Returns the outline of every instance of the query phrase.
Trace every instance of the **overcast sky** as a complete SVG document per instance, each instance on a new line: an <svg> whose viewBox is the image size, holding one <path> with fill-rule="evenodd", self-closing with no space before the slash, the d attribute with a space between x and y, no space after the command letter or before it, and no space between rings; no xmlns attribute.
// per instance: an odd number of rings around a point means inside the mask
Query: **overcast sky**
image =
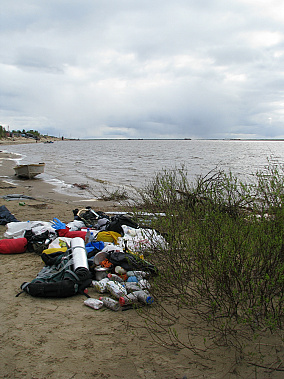
<svg viewBox="0 0 284 379"><path fill-rule="evenodd" d="M0 92L0 124L11 129L32 129L52 135L70 138L284 138L284 0L62 0L0 0L1 6Z"/></svg>

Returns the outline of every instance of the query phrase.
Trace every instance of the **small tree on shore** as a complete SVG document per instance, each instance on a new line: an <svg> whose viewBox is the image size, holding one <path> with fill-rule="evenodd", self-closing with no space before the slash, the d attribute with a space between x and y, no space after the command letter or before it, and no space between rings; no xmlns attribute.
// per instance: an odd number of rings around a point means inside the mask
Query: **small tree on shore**
<svg viewBox="0 0 284 379"><path fill-rule="evenodd" d="M231 174L217 169L202 177L198 177L194 183L188 183L185 169L160 172L139 194L141 199L136 211L159 212L150 225L167 237L167 248L157 246L154 251L145 252L145 256L159 268L159 274L152 282L151 292L156 301L155 307L142 310L142 314L152 335L161 341L167 336L168 343L195 349L191 336L184 331L179 335L174 327L182 320L187 331L198 329L203 321L210 330L210 340L219 343L238 345L238 336L243 335L255 335L265 329L276 332L282 329L284 317L283 305L284 301L284 186L283 167L270 163L266 170L254 175L254 181L249 184L241 182ZM161 211L165 216L160 216Z"/></svg>
<svg viewBox="0 0 284 379"><path fill-rule="evenodd" d="M6 132L5 128L1 125L0 126L0 138L2 138L6 137Z"/></svg>

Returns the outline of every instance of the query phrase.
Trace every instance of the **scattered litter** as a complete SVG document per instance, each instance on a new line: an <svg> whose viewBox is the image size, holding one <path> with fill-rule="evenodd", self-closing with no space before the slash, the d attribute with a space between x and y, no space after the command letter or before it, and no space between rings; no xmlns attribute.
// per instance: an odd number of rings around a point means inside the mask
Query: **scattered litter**
<svg viewBox="0 0 284 379"><path fill-rule="evenodd" d="M21 194L10 194L6 195L0 197L6 200L16 200L27 199L36 200L35 198Z"/></svg>
<svg viewBox="0 0 284 379"><path fill-rule="evenodd" d="M18 222L18 221L14 215L3 205L4 206L0 206L0 225L5 225L10 222Z"/></svg>
<svg viewBox="0 0 284 379"><path fill-rule="evenodd" d="M10 185L8 186L0 186L0 189L9 189L14 188L12 189L16 188L16 186Z"/></svg>
<svg viewBox="0 0 284 379"><path fill-rule="evenodd" d="M0 253L6 254L13 253L34 252L42 257L44 266L31 282L24 282L20 287L22 291L17 296L24 292L35 297L67 297L79 294L86 296L85 305L94 309L108 308L114 311L133 309L142 306L149 306L155 301L150 292L151 284L151 278L157 275L158 271L154 265L144 259L145 249L153 248L156 244L166 246L166 242L160 234L152 229L143 228L133 221L129 214L118 214L110 216L103 212L96 212L89 207L82 210L73 209L74 220L66 224L55 217L50 222L36 221L12 221L7 223L7 229L4 235L7 239L2 241L19 241L19 244L2 244L6 251L2 251L0 242ZM89 295L88 287L97 294L98 298ZM42 204L35 204L35 208L41 208ZM11 195L13 199L23 195ZM16 251L18 246L20 251Z"/></svg>
<svg viewBox="0 0 284 379"><path fill-rule="evenodd" d="M102 301L98 299L93 298L89 298L84 301L84 303L85 305L96 310L97 310L103 307L104 304L103 301Z"/></svg>

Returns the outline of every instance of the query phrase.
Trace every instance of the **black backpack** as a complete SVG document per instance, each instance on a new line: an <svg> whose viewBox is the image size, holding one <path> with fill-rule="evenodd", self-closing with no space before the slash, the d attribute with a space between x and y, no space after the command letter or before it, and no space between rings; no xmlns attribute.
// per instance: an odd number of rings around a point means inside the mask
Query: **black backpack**
<svg viewBox="0 0 284 379"><path fill-rule="evenodd" d="M132 220L129 216L122 214L124 215L116 215L112 217L111 216L110 222L106 225L105 230L109 231L113 231L118 233L122 236L124 236L124 231L122 227L124 225L137 229L139 227L137 223Z"/></svg>
<svg viewBox="0 0 284 379"><path fill-rule="evenodd" d="M34 234L32 230L26 230L24 236L27 240L27 252L33 253L31 252L33 252L39 255L41 255L43 251L43 250L47 249L50 242L56 236L55 234L51 235L50 231L46 231L41 234L37 235Z"/></svg>
<svg viewBox="0 0 284 379"><path fill-rule="evenodd" d="M90 206L85 207L87 208L81 210L77 209L77 208L73 210L74 218L74 220L79 220L83 222L88 227L94 227L98 220L102 218L106 218L109 219L109 215L108 217L104 212L99 211L95 212Z"/></svg>
<svg viewBox="0 0 284 379"><path fill-rule="evenodd" d="M78 294L83 294L88 297L90 297L83 291L92 284L92 275L90 271L86 269L77 273L73 271L72 263L69 257L68 253L56 252L58 253L46 254L42 254L42 259L46 264L38 274L37 277L30 282L24 282L20 287L22 291L15 296L19 296L23 291L34 297L46 297L44 298L52 297L63 298L72 296Z"/></svg>

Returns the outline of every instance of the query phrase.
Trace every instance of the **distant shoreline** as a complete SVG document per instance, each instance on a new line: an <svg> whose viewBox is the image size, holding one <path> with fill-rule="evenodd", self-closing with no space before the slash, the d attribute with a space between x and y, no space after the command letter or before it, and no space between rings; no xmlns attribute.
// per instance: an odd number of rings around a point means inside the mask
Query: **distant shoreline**
<svg viewBox="0 0 284 379"><path fill-rule="evenodd" d="M277 141L279 142L284 141L284 137L283 139L232 139L234 138L229 139L225 139L203 138L205 139L199 138L79 138L77 139L66 139L66 141L125 141L129 140L134 141L172 141L170 140L177 141Z"/></svg>
<svg viewBox="0 0 284 379"><path fill-rule="evenodd" d="M37 141L33 138L17 137L9 137L0 139L0 145L13 145L20 144L41 143L61 141L125 141L129 140L134 141L190 141L228 141L247 142L251 141L256 142L283 142L284 138L282 139L243 139L235 138L225 139L219 138L221 139L207 138L202 139L197 138L193 139L194 138L80 138L76 139L74 138L64 139L56 137L50 137L48 138L44 137Z"/></svg>
<svg viewBox="0 0 284 379"><path fill-rule="evenodd" d="M33 138L17 137L8 137L0 139L0 145L5 145L22 144L39 143L43 143L51 141L53 142L56 141L61 141L61 138L53 137L42 137L41 139L37 141L37 140Z"/></svg>
<svg viewBox="0 0 284 379"><path fill-rule="evenodd" d="M236 138L236 139L232 138L228 139L201 138L80 138L76 139L67 139L70 141L100 141L104 140L109 141L113 140L114 141L125 141L129 140L134 141L161 141L159 140L166 141L172 141L170 140L179 141L281 141L279 142L284 141L284 137L283 139L240 139Z"/></svg>

